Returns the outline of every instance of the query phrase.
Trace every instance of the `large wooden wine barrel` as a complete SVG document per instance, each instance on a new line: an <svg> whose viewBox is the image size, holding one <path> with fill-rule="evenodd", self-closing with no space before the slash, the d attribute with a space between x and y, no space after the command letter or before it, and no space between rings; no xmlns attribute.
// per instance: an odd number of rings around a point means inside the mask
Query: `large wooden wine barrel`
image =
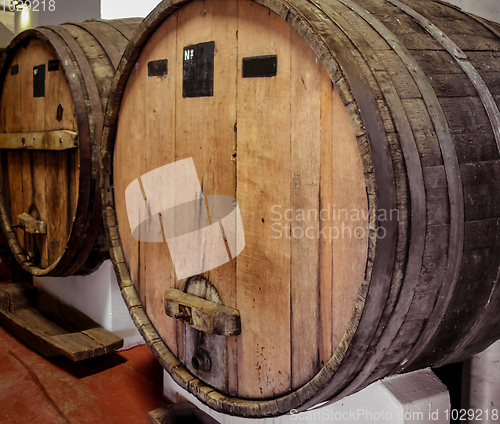
<svg viewBox="0 0 500 424"><path fill-rule="evenodd" d="M500 241L500 113L500 27L438 2L426 0L260 0L200 1L164 1L145 19L126 51L110 94L101 153L104 219L113 262L131 315L156 356L177 382L215 410L244 417L267 417L338 400L385 376L461 360L481 350L500 337L499 289ZM213 205L215 196L232 198L227 217ZM220 236L207 239L208 226ZM201 243L180 243L191 237Z"/></svg>
<svg viewBox="0 0 500 424"><path fill-rule="evenodd" d="M19 34L6 49L0 69L0 164L1 168L0 219L11 248L21 266L31 274L62 276L93 271L109 254L102 225L102 214L99 184L99 148L107 97L116 68L132 34L142 19L128 19L115 21L91 21L35 28Z"/></svg>

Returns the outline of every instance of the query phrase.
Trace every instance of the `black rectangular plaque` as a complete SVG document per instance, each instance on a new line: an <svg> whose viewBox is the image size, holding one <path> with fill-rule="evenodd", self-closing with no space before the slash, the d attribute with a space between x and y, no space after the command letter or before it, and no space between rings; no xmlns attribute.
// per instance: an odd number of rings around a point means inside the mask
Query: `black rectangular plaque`
<svg viewBox="0 0 500 424"><path fill-rule="evenodd" d="M45 64L44 64L33 67L33 92L35 98L40 97L45 97Z"/></svg>
<svg viewBox="0 0 500 424"><path fill-rule="evenodd" d="M11 76L17 75L19 72L19 64L14 64L16 65L11 66Z"/></svg>
<svg viewBox="0 0 500 424"><path fill-rule="evenodd" d="M215 42L212 41L184 47L183 53L183 97L202 97L213 96Z"/></svg>
<svg viewBox="0 0 500 424"><path fill-rule="evenodd" d="M160 60L148 61L148 76L151 77L159 77L166 76L168 73L168 61L167 59L164 59Z"/></svg>
<svg viewBox="0 0 500 424"><path fill-rule="evenodd" d="M59 60L55 59L57 60L49 60L48 65L48 70L49 72L58 71L59 69Z"/></svg>
<svg viewBox="0 0 500 424"><path fill-rule="evenodd" d="M277 75L277 55L269 55L267 56L247 57L242 59L242 77L245 78L270 77L273 77Z"/></svg>

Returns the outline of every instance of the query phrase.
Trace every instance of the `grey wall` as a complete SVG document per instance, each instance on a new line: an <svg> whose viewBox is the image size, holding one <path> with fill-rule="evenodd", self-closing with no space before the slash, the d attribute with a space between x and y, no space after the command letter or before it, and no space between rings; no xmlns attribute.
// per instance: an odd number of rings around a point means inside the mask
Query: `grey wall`
<svg viewBox="0 0 500 424"><path fill-rule="evenodd" d="M66 22L81 22L88 19L97 18L101 18L101 0L53 0L54 10L50 10L50 0L45 0L45 11L41 1L37 12L33 11L29 12L29 20L23 19L20 11L15 11L15 34L36 26L43 25L57 25ZM125 1L132 1L130 0L122 0Z"/></svg>
<svg viewBox="0 0 500 424"><path fill-rule="evenodd" d="M500 23L500 0L446 0L447 2L457 6L463 9L463 10L496 22Z"/></svg>
<svg viewBox="0 0 500 424"><path fill-rule="evenodd" d="M55 25L70 21L83 21L87 19L100 18L101 14L100 10L101 2L100 0L55 0L55 11L48 11L48 5L49 1L45 0L46 11L39 11L38 16L38 25ZM123 0L121 1L128 2L133 0Z"/></svg>

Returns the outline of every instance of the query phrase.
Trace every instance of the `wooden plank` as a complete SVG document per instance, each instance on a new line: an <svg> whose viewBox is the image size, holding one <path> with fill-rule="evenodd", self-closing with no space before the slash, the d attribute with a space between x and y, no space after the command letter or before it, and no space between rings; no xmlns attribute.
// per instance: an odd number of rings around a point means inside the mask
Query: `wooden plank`
<svg viewBox="0 0 500 424"><path fill-rule="evenodd" d="M10 222L13 224L17 224L17 217L24 212L23 193L23 161L22 152L16 151L7 151L7 167L6 171L9 177L9 186ZM22 248L25 248L24 233L22 229L16 229L15 231Z"/></svg>
<svg viewBox="0 0 500 424"><path fill-rule="evenodd" d="M355 303L361 284L365 277L365 269L368 245L368 206L361 158L356 138L354 136L345 107L335 89L332 98L332 115L333 123L332 158L333 202L332 207L333 224L328 235L333 247L332 317L333 326L332 339L332 344L336 349L349 325Z"/></svg>
<svg viewBox="0 0 500 424"><path fill-rule="evenodd" d="M321 369L318 362L319 350L319 298L320 294L318 281L319 267L319 239L316 232L319 227L320 195L321 131L321 75L322 65L310 48L297 33L292 31L290 42L291 47L290 78L291 138L290 142L291 156L290 178L292 182L290 194L290 207L294 212L290 223L291 241L291 263L290 267L291 285L291 335L292 389L297 389L309 381ZM302 216L300 210L306 212Z"/></svg>
<svg viewBox="0 0 500 424"><path fill-rule="evenodd" d="M319 319L320 328L319 349L319 358L321 367L327 363L333 353L334 347L332 343L333 325L332 317L333 303L333 293L332 289L333 273L334 247L329 238L320 236L319 241L319 269L320 287L319 285L320 299L319 308L320 312ZM327 209L334 204L333 191L334 182L331 177L333 164L333 107L332 98L334 94L333 83L323 66L321 72L321 159L320 172L321 185L320 210ZM320 221L319 231L329 231L333 226L333 217L325 216Z"/></svg>
<svg viewBox="0 0 500 424"><path fill-rule="evenodd" d="M50 224L50 210L47 206L47 188L46 179L47 175L46 170L46 152L42 151L36 151L32 156L32 163L31 174L33 190L33 205L35 205L41 220ZM42 269L47 268L51 264L49 260L50 254L49 249L49 245L47 242L48 234L46 235L40 235L36 237L35 245L40 255L40 261L36 264ZM50 233L50 226L48 230Z"/></svg>
<svg viewBox="0 0 500 424"><path fill-rule="evenodd" d="M434 74L448 74L455 73L462 74L463 72L459 65L447 51L441 50L409 50L412 56L418 63L426 75L432 76Z"/></svg>
<svg viewBox="0 0 500 424"><path fill-rule="evenodd" d="M215 107L213 114L217 117L213 135L205 134L216 142L212 146L209 160L213 168L207 172L214 174L213 185L206 185L207 194L223 194L236 198L237 177L236 173L238 158L233 156L237 151L237 86L240 57L238 53L238 3L231 0L213 2L213 20L211 25L213 38L219 42L215 59ZM239 258L233 259L225 266L217 268L209 272L210 279L214 283L222 297L224 305L237 309L237 291L238 283L236 271L236 263ZM227 339L226 345L228 358L228 394L237 395L238 391L238 337L232 337ZM178 44L179 49L184 47Z"/></svg>
<svg viewBox="0 0 500 424"><path fill-rule="evenodd" d="M133 70L124 90L120 113L117 124L113 166L114 198L116 206L116 217L126 262L129 268L131 278L138 292L140 287L139 272L140 267L139 258L139 242L134 239L131 232L127 214L127 210L125 198L125 188L133 181L141 176L143 168L143 162L137 159L142 156L144 138L142 132L135 129L145 127L144 115L136 112L143 110L146 103L145 76L147 72L147 65L144 60L139 60Z"/></svg>
<svg viewBox="0 0 500 424"><path fill-rule="evenodd" d="M459 167L463 175L464 196L465 206L465 216L467 221L474 220L492 218L500 216L500 196L492 196L496 189L500 180L500 160L493 160L495 161L482 162L470 164L463 164Z"/></svg>
<svg viewBox="0 0 500 424"><path fill-rule="evenodd" d="M442 46L431 36L425 32L413 18L403 13L398 13L399 9L395 9L394 13L390 15L379 15L375 17L386 26L402 43L408 50L443 50Z"/></svg>
<svg viewBox="0 0 500 424"><path fill-rule="evenodd" d="M489 32L487 32L489 37L487 43L481 47L481 41L476 40L473 47L463 46L463 42L458 45L437 26L427 18L405 4L395 0L388 0L402 9L402 10L413 18L449 52L454 58L468 77L476 90L491 123L493 132L494 132L499 152L500 150L500 112L489 89L479 73L469 61L466 55L460 47L470 50L478 49L493 50L500 50L500 45L496 37ZM467 39L477 37L481 37L477 34L481 31L488 31L481 26L474 25L474 29L470 33L465 35ZM459 37L454 30L452 36ZM475 23L474 21L469 21Z"/></svg>
<svg viewBox="0 0 500 424"><path fill-rule="evenodd" d="M437 167L424 168L424 179L426 190L427 218L427 225L435 225L446 224L450 222L450 210L448 200L448 194L445 170L443 166L435 166Z"/></svg>
<svg viewBox="0 0 500 424"><path fill-rule="evenodd" d="M51 61L58 61L58 70L46 70L46 77L45 116L45 131L50 131L63 130L75 132L75 136L77 130L74 106L71 91L65 73L57 55L51 46L47 42L46 46L45 61L46 65ZM62 137L64 141L66 137Z"/></svg>
<svg viewBox="0 0 500 424"><path fill-rule="evenodd" d="M166 424L184 421L185 422L200 422L206 424L218 424L220 423L207 414L199 409L190 402L181 402L156 409L148 413L149 420L154 424Z"/></svg>
<svg viewBox="0 0 500 424"><path fill-rule="evenodd" d="M27 308L18 309L15 314L16 317L19 324L21 324L26 327L30 327L35 330L38 334L42 334L45 336L52 336L56 335L65 334L69 332L56 323L53 322L46 319L37 309L29 307L25 307Z"/></svg>
<svg viewBox="0 0 500 424"><path fill-rule="evenodd" d="M66 247L69 236L68 226L73 220L73 216L69 215L68 210L70 207L67 196L60 194L68 192L68 171L66 161L67 152L45 152L46 157L45 168L46 175L45 178L46 185L45 198L47 214L45 218L48 225L47 243L48 263L53 264L63 253ZM99 201L98 198L93 201Z"/></svg>
<svg viewBox="0 0 500 424"><path fill-rule="evenodd" d="M463 74L433 74L429 80L438 97L473 97L477 95L477 93L467 76Z"/></svg>
<svg viewBox="0 0 500 424"><path fill-rule="evenodd" d="M68 183L67 187L68 209L67 228L68 234L71 230L73 225L73 217L75 217L77 213L79 194L79 179L80 175L79 158L79 150L70 150L66 156L66 164L68 171Z"/></svg>
<svg viewBox="0 0 500 424"><path fill-rule="evenodd" d="M104 347L104 353L110 353L123 346L123 339L111 332L101 327L96 327L86 330L82 330L81 333L87 336L96 342Z"/></svg>
<svg viewBox="0 0 500 424"><path fill-rule="evenodd" d="M21 197L23 213L32 212L30 209L34 203L34 195L32 163L33 152L25 151L20 153L22 160L22 193L17 193ZM25 232L21 239L21 246L23 246L25 250L33 252L35 247L33 237L30 237L28 233ZM19 216L14 218L13 223L18 224L20 223ZM12 178L18 178L18 175L12 175Z"/></svg>
<svg viewBox="0 0 500 424"><path fill-rule="evenodd" d="M483 73L483 72L487 73L491 72L496 73L500 72L500 52L484 51L476 51L466 50L467 57L474 66L478 72Z"/></svg>
<svg viewBox="0 0 500 424"><path fill-rule="evenodd" d="M104 22L94 21L88 21L84 23L85 27L97 28L98 30L103 32L112 42L116 46L120 52L124 52L128 44L128 39L120 32L110 25Z"/></svg>
<svg viewBox="0 0 500 424"><path fill-rule="evenodd" d="M0 149L12 149L35 150L63 150L75 148L78 146L77 141L77 133L73 131L63 130L57 130L53 131L26 132L14 133L0 133Z"/></svg>
<svg viewBox="0 0 500 424"><path fill-rule="evenodd" d="M415 296L406 317L407 321L426 319L431 314L438 296L441 284L445 274L446 268L450 226L449 224L441 224L437 225L428 225L426 232L426 249L424 250L422 272L420 278L420 282L415 292Z"/></svg>
<svg viewBox="0 0 500 424"><path fill-rule="evenodd" d="M104 346L98 343L86 335L81 333L68 333L70 334L55 335L48 338L49 343L53 344L53 348L58 354L62 354L75 362L94 357L103 355L105 353Z"/></svg>
<svg viewBox="0 0 500 424"><path fill-rule="evenodd" d="M141 109L141 120L148 142L143 148L142 168L144 172L151 171L161 166L175 162L176 128L175 129L176 83L177 74L176 69L177 48L176 43L177 17L174 16L159 27L145 46L139 59L141 68L144 73L142 77L147 100ZM177 354L176 328L182 326L164 314L164 294L167 289L176 287L176 280L175 273L167 243L141 243L140 257L141 265L141 281L145 281L143 296L146 298L146 310L152 322L166 344L173 353ZM169 71L165 77L148 77L147 62L154 60L162 60L167 58Z"/></svg>
<svg viewBox="0 0 500 424"><path fill-rule="evenodd" d="M355 28L357 32L363 36L369 43L372 48L376 50L390 50L391 48L383 38L365 21L355 13L342 4L340 3L331 2L331 7L335 8L340 14L344 18Z"/></svg>
<svg viewBox="0 0 500 424"><path fill-rule="evenodd" d="M85 58L88 65L83 65L83 56L79 63L82 73L87 73L90 77L87 83L87 88L94 83L97 93L94 90L94 94L98 94L100 101L95 103L100 103L102 110L105 111L108 94L110 90L115 71L114 67L106 52L91 34L82 28L76 25L62 25L61 27L75 39ZM102 130L102 124L100 113L95 112L95 121L97 138L100 139L100 135Z"/></svg>
<svg viewBox="0 0 500 424"><path fill-rule="evenodd" d="M13 75L10 71L7 72L3 83L1 100L0 101L0 108L1 132L16 132L21 131L22 119L24 111L22 110L21 99L22 77L21 78L22 52L25 49L21 49L16 52L10 64L10 68L17 67L18 72Z"/></svg>
<svg viewBox="0 0 500 424"><path fill-rule="evenodd" d="M363 0L363 7L371 13L377 15L386 15L393 14L398 12L397 8L391 4L387 2L381 2L378 0Z"/></svg>
<svg viewBox="0 0 500 424"><path fill-rule="evenodd" d="M239 312L233 308L229 308L225 306L176 289L169 289L165 292L164 299L165 311L167 315L181 321L197 330L207 334L213 334L227 337L232 336L238 336L241 332L241 325Z"/></svg>
<svg viewBox="0 0 500 424"><path fill-rule="evenodd" d="M438 139L434 129L428 129L426 130L413 130L414 137L416 141L422 167L427 167L438 166L443 165L443 161Z"/></svg>
<svg viewBox="0 0 500 424"><path fill-rule="evenodd" d="M62 354L75 361L81 360L97 356L110 352L123 345L123 340L100 327L80 312L51 298L47 295L39 292L36 288L26 283L17 283L2 286L0 290L0 323L6 328L35 350L45 356L49 357ZM34 304L48 303L46 299L50 299L49 302L56 311L49 311L49 316L52 312L61 315L60 308L66 316L58 322L53 321L45 315L45 311L37 309ZM72 314L83 318L78 321L79 328L69 331L65 326L66 321L74 321ZM90 324L89 328L81 326L86 324ZM38 301L41 296L44 300Z"/></svg>
<svg viewBox="0 0 500 424"><path fill-rule="evenodd" d="M237 306L242 318L242 333L238 347L238 394L242 397L270 398L289 392L291 385L290 377L291 367L290 322L282 318L290 316L290 242L283 227L281 237L271 230L277 216L272 210L276 204L281 212L290 208L290 98L288 94L290 85L290 29L287 23L273 13L257 4L249 1L240 1L239 6L238 49L240 57L278 55L278 72L275 78L238 78L237 199L241 209L245 235L246 247L237 260Z"/></svg>
<svg viewBox="0 0 500 424"><path fill-rule="evenodd" d="M46 43L38 38L32 38L29 44L29 50L22 49L24 53L20 65L20 78L22 82L21 93L22 112L23 116L21 127L23 132L37 132L45 130L45 112L46 84L46 77L48 73L46 51ZM34 67L45 65L45 77L40 79L39 83L45 93L42 97L34 97L34 86Z"/></svg>
<svg viewBox="0 0 500 424"><path fill-rule="evenodd" d="M238 3L230 0L215 2L194 2L187 5L179 11L178 18L176 76L176 130L177 136L175 148L176 160L192 157L204 195L226 195L236 198L236 182L235 167L238 159L233 157L236 151L236 140L235 127L236 123L237 39L237 11ZM213 96L183 98L183 56L185 47L213 41L215 45L213 84ZM204 274L217 288L226 306L237 308L236 295L237 276L235 270L235 261L232 260ZM229 340L229 353L233 359L227 375L228 389L235 394L237 386L235 340ZM179 327L178 334L179 357L181 358L183 331ZM177 288L182 289L185 281L177 281ZM191 361L186 356L185 361Z"/></svg>
<svg viewBox="0 0 500 424"><path fill-rule="evenodd" d="M121 54L116 46L107 35L106 30L102 27L106 27L109 32L113 31L112 27L106 25L102 25L90 22L78 23L70 23L85 30L91 34L98 42L105 51L107 55L115 70L118 68L119 63L121 59Z"/></svg>
<svg viewBox="0 0 500 424"><path fill-rule="evenodd" d="M491 123L479 97L453 97L449 98L441 98L440 102L445 113L450 128L457 142L455 146L460 163L467 163L471 162L475 159L488 159L492 158L491 153L498 158L498 149ZM464 138L464 131L470 134L476 139L470 147ZM480 136L481 143L476 140Z"/></svg>
<svg viewBox="0 0 500 424"><path fill-rule="evenodd" d="M385 67L391 78L391 80L398 94L401 99L412 98L417 98L421 97L421 94L406 66L400 59L394 51L390 50L384 50L382 51L377 51L377 57L383 62Z"/></svg>

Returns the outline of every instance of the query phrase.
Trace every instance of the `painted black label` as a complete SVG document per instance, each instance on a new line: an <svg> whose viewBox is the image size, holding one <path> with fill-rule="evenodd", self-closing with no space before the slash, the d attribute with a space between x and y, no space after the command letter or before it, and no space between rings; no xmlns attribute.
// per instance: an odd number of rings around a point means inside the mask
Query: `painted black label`
<svg viewBox="0 0 500 424"><path fill-rule="evenodd" d="M148 62L148 76L151 77L159 77L166 76L168 73L168 62L167 58L162 60L157 60Z"/></svg>
<svg viewBox="0 0 500 424"><path fill-rule="evenodd" d="M34 97L45 97L45 64L44 64L33 67L33 89Z"/></svg>
<svg viewBox="0 0 500 424"><path fill-rule="evenodd" d="M213 96L214 68L214 61L215 43L212 41L185 47L183 53L183 97L200 97Z"/></svg>
<svg viewBox="0 0 500 424"><path fill-rule="evenodd" d="M48 65L48 71L50 72L54 71L58 71L59 69L59 60L49 60Z"/></svg>
<svg viewBox="0 0 500 424"><path fill-rule="evenodd" d="M11 66L11 75L14 76L12 75L17 75L19 72L19 64L14 64L16 65Z"/></svg>
<svg viewBox="0 0 500 424"><path fill-rule="evenodd" d="M242 77L245 78L268 77L273 77L277 75L277 55L271 55L267 56L247 57L242 59Z"/></svg>

